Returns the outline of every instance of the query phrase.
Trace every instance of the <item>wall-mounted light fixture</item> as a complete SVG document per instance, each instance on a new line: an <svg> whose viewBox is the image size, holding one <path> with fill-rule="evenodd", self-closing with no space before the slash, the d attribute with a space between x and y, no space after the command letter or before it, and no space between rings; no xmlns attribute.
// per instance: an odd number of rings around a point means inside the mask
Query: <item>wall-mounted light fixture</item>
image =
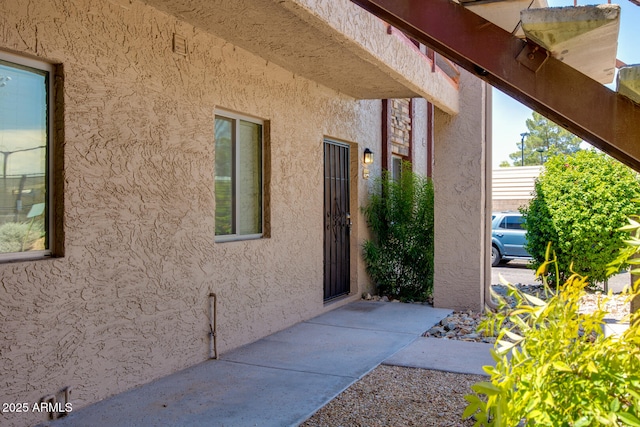
<svg viewBox="0 0 640 427"><path fill-rule="evenodd" d="M367 166L373 163L374 159L373 157L373 153L369 148L365 148L363 156L363 162L365 166L363 169L363 177L364 179L368 179L370 175L370 172Z"/></svg>
<svg viewBox="0 0 640 427"><path fill-rule="evenodd" d="M374 160L373 156L373 152L368 148L365 148L363 158L363 163L366 164L372 164Z"/></svg>

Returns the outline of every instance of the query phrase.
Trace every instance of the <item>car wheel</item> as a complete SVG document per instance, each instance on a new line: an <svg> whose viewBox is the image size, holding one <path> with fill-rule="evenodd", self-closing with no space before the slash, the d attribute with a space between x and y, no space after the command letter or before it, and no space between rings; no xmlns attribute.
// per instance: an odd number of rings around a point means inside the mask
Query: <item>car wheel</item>
<svg viewBox="0 0 640 427"><path fill-rule="evenodd" d="M492 246L491 259L491 263L492 267L496 267L500 264L501 258L499 250L494 246Z"/></svg>

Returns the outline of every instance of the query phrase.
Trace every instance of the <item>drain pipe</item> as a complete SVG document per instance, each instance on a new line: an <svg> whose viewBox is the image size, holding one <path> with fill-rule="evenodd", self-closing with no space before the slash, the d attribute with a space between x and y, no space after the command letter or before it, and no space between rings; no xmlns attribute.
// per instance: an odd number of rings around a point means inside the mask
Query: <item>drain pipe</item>
<svg viewBox="0 0 640 427"><path fill-rule="evenodd" d="M209 293L209 312L210 342L209 359L218 359L217 346L217 334L216 330L217 320L217 297L215 293Z"/></svg>
<svg viewBox="0 0 640 427"><path fill-rule="evenodd" d="M484 302L485 310L497 311L498 306L492 299L491 290L492 273L490 258L487 248L491 248L491 237L492 193L492 159L493 155L492 126L492 90L487 83L483 83L485 94L485 124L484 128L485 132L484 138L485 142L484 175L484 195L484 211L485 215L483 239L483 275L484 279L483 284Z"/></svg>
<svg viewBox="0 0 640 427"><path fill-rule="evenodd" d="M485 231L483 258L484 271L483 278L483 291L485 311L488 310L496 312L498 307L491 294L492 275L492 271L490 258L486 248L491 248L491 214L486 212Z"/></svg>
<svg viewBox="0 0 640 427"><path fill-rule="evenodd" d="M485 281L484 292L485 290L484 296L486 310L487 309L491 311L497 311L498 307L494 300L493 299L491 293L491 280L487 281Z"/></svg>

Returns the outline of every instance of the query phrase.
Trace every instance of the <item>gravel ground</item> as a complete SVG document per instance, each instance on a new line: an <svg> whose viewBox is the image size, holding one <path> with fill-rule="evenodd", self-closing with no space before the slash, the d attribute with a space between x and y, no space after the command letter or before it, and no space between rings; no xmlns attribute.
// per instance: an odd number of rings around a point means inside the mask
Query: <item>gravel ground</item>
<svg viewBox="0 0 640 427"><path fill-rule="evenodd" d="M469 393L471 385L486 378L481 376L456 374L429 370L381 365L350 387L315 414L300 426L307 427L372 427L389 426L398 427L403 426L436 427L473 426L473 420L462 421L461 417L466 404L463 396Z"/></svg>
<svg viewBox="0 0 640 427"><path fill-rule="evenodd" d="M318 411L300 426L307 427L336 427L425 426L449 427L454 426L472 426L474 421L461 419L466 403L463 396L470 393L470 386L479 381L486 380L486 377L428 370L381 365L346 390ZM481 313L470 312L456 312L442 321L435 332L433 327L423 335L446 339L492 342L492 338L475 334L475 329L481 318ZM615 297L606 307L610 313L608 317L612 319L620 319L629 312L629 304L624 302L621 297ZM602 295L594 293L586 296L583 302L583 311L588 311L596 307ZM523 286L525 291L536 294L536 285ZM499 286L494 286L494 290L500 292L504 291Z"/></svg>

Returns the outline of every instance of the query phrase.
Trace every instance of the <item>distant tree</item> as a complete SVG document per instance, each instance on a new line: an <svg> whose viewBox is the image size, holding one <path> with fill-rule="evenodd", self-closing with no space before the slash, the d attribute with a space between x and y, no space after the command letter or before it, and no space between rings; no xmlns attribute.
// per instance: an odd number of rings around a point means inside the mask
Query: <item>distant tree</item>
<svg viewBox="0 0 640 427"><path fill-rule="evenodd" d="M521 166L523 156L525 166L544 164L547 158L560 154L572 154L580 150L580 145L582 140L568 131L536 112L533 112L532 117L526 120L526 124L528 132L524 139L524 157L522 148L518 142L519 150L509 155L513 166ZM499 166L503 166L504 162Z"/></svg>

